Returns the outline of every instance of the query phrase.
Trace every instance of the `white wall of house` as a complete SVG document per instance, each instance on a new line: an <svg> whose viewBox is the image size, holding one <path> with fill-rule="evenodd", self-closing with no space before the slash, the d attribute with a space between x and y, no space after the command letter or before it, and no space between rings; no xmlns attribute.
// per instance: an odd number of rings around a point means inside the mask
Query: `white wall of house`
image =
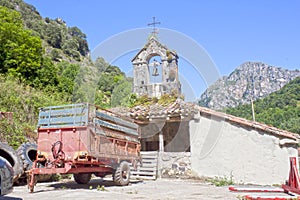
<svg viewBox="0 0 300 200"><path fill-rule="evenodd" d="M221 119L208 116L205 117L198 115L198 119L190 121L190 127L191 161L192 170L198 174L198 176L219 177L229 177L232 175L234 181L237 183L270 184L283 184L288 178L290 166L289 165L289 157L293 156L298 158L298 154L296 145L279 145L288 142L295 142L294 140L285 138L279 138L273 135L259 131L240 125L227 122Z"/></svg>

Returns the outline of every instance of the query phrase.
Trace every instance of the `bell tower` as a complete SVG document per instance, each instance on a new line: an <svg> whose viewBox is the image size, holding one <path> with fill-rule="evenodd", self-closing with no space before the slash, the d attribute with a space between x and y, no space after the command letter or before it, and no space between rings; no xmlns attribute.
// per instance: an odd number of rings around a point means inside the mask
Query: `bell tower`
<svg viewBox="0 0 300 200"><path fill-rule="evenodd" d="M179 81L178 74L178 57L175 51L170 50L164 45L159 42L157 38L157 32L155 26L159 22L155 22L155 18L153 18L154 22L147 25L153 25L154 27L153 31L149 38L147 43L144 46L132 60L134 74L133 80L134 84L133 88L133 92L139 96L146 95L150 97L155 97L160 98L164 94L168 94L172 92L179 94L181 94L181 85Z"/></svg>

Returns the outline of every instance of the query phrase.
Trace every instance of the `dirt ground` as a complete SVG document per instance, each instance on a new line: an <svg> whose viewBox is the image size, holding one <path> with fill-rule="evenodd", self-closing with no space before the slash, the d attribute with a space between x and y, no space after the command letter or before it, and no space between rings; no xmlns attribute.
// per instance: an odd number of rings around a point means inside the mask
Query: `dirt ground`
<svg viewBox="0 0 300 200"><path fill-rule="evenodd" d="M73 180L65 180L61 182L37 183L34 193L29 193L27 187L28 186L15 186L13 193L0 198L4 200L41 200L52 199L50 200L59 199L85 200L102 199L120 199L125 200L130 199L195 199L208 200L223 199L230 200L237 199L238 194L229 192L228 187L216 187L208 183L198 180L161 179L154 181L145 181L133 182L128 186L123 187L115 186L113 182L108 179L103 180L99 179L93 179L89 184L83 185L76 184Z"/></svg>

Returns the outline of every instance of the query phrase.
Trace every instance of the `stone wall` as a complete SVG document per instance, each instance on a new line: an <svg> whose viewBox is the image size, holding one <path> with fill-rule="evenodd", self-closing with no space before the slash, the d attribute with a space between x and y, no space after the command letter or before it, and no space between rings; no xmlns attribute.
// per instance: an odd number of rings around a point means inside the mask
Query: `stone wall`
<svg viewBox="0 0 300 200"><path fill-rule="evenodd" d="M190 158L191 156L190 152L162 152L164 153L159 153L158 168L158 177L167 178L190 178L192 174L191 166L191 162Z"/></svg>
<svg viewBox="0 0 300 200"><path fill-rule="evenodd" d="M290 166L289 165L289 157L293 156L298 159L297 146L292 139L282 138L260 131L248 128L240 125L225 121L219 118L214 118L210 116L202 116L198 115L198 118L190 121L191 164L192 169L198 176L219 177L228 177L233 176L234 181L238 183L269 184L283 184L288 178Z"/></svg>

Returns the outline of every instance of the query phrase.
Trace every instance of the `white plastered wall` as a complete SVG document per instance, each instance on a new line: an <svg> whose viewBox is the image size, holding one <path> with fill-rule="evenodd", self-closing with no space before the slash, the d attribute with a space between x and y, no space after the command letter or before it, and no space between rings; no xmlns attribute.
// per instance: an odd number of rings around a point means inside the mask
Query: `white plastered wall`
<svg viewBox="0 0 300 200"><path fill-rule="evenodd" d="M290 166L289 165L289 157L293 156L297 158L298 156L296 145L279 145L285 142L296 142L289 139L280 139L273 135L235 124L227 122L219 118L205 117L199 115L197 120L190 120L191 160L192 170L200 176L216 177L215 176L228 178L232 175L233 179L236 183L269 184L283 184L288 178Z"/></svg>

